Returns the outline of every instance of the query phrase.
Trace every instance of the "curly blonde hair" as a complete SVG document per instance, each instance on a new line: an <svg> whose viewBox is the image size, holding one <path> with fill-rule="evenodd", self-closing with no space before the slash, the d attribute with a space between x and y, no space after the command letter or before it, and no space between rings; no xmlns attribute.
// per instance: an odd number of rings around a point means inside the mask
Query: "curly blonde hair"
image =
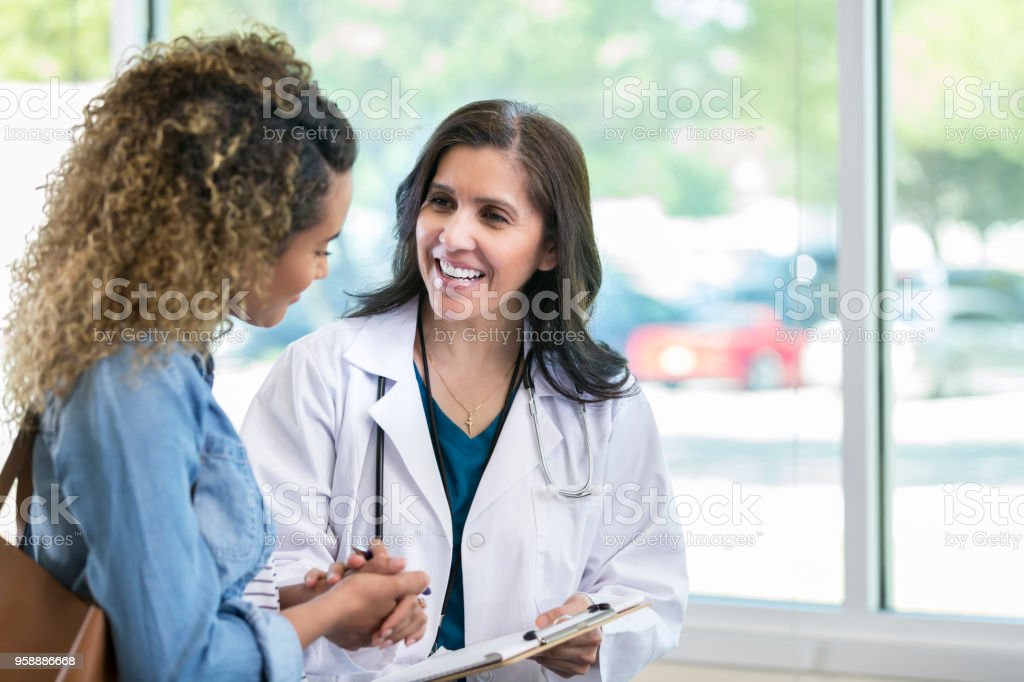
<svg viewBox="0 0 1024 682"><path fill-rule="evenodd" d="M182 38L149 47L85 109L83 123L76 128L75 143L47 182L44 223L12 271L12 307L5 324L6 411L13 424L44 407L48 395L66 396L83 370L120 349L126 329L166 331L183 346L208 354L210 340L231 327L224 301L245 288L258 292L290 237L318 221L331 174L349 171L356 157L355 137L349 123L318 94L309 66L298 58L284 36L262 26L241 33L209 38ZM114 280L127 291L178 292L190 301L198 292L213 292L217 299L174 320L133 304L129 311L102 292ZM143 361L170 344L137 344ZM315 134L295 134L297 129L315 129Z"/></svg>

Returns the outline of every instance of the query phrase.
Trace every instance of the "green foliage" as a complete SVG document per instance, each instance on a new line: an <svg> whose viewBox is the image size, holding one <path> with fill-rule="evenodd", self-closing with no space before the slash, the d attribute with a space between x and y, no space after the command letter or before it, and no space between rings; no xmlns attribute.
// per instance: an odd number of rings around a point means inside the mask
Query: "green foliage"
<svg viewBox="0 0 1024 682"><path fill-rule="evenodd" d="M101 79L109 76L111 61L109 51L109 24L110 0L0 0L0 14L3 18L3 39L0 43L0 80L37 82L56 77L73 81Z"/></svg>
<svg viewBox="0 0 1024 682"><path fill-rule="evenodd" d="M590 0L520 0L440 5L409 0L361 0L300 5L273 0L169 0L170 34L223 32L256 21L283 29L317 71L322 89L358 97L375 90L417 91L410 103L416 114L374 118L358 110L352 122L370 138L362 144L359 201L384 208L432 127L458 104L487 97L517 98L540 104L575 132L588 155L595 197L657 196L670 214L698 216L725 213L747 192L791 197L808 207L831 211L836 201L839 128L836 8L825 0L657 0L597 3ZM947 79L973 77L1014 90L1024 87L1024 44L1014 38L1024 20L1024 5L1014 0L988 0L983 8L956 0L894 0L891 86L898 216L932 229L940 219L966 220L981 228L1018 215L1024 206L1015 189L1024 173L1021 151L1024 139L973 139L975 126L1023 128L1018 117L1001 118L988 108L976 118L946 115ZM9 80L88 79L109 77L109 0L0 0L4 21L0 78ZM609 93L627 77L672 92L685 88L699 95L716 88L728 91L736 78L744 91L758 90L752 102L759 117L659 116L649 102L634 117L607 113L623 102ZM751 130L756 139L729 143L686 140L686 130L706 131L726 128ZM737 166L752 163L761 170L761 186L738 186ZM949 127L969 129L965 142L947 140ZM660 132L669 137L649 141L638 137ZM409 139L387 141L396 132Z"/></svg>

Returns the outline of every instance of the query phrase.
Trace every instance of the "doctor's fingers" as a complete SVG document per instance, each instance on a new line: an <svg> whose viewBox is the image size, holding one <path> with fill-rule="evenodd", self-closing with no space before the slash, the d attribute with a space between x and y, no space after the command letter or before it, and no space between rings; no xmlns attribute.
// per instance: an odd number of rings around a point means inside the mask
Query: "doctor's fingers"
<svg viewBox="0 0 1024 682"><path fill-rule="evenodd" d="M598 629L580 636L543 654L536 657L538 663L565 677L586 674L589 668L597 662L600 649L600 644L603 638Z"/></svg>
<svg viewBox="0 0 1024 682"><path fill-rule="evenodd" d="M347 558L347 565L349 569L360 570L387 575L399 573L405 569L407 559L400 557L391 557L385 544L378 538L373 538L369 547L372 558L368 560L358 552L354 552Z"/></svg>
<svg viewBox="0 0 1024 682"><path fill-rule="evenodd" d="M597 650L592 647L588 649L580 649L557 653L554 649L546 654L538 655L535 660L540 664L563 677L569 677L579 675L585 675L597 660Z"/></svg>
<svg viewBox="0 0 1024 682"><path fill-rule="evenodd" d="M375 554L372 560L367 561L363 556L354 553L347 558L346 563L346 567L350 570L359 570L370 573L376 573L384 575L391 575L401 573L405 568L407 564L407 560L403 557L380 557Z"/></svg>
<svg viewBox="0 0 1024 682"><path fill-rule="evenodd" d="M346 565L340 562L333 562L328 568L326 572L319 569L311 569L305 574L304 581L306 587L313 588L319 580L325 580L328 586L333 585L340 581L346 571Z"/></svg>
<svg viewBox="0 0 1024 682"><path fill-rule="evenodd" d="M544 667L554 672L563 678L586 675L592 664L581 660L572 660L558 659L543 655L538 655L534 660Z"/></svg>
<svg viewBox="0 0 1024 682"><path fill-rule="evenodd" d="M403 557L395 557L391 556L389 551L380 538L372 538L370 548L373 553L373 558L368 563L366 568L378 573L389 574L394 574L399 573L405 569L407 560Z"/></svg>
<svg viewBox="0 0 1024 682"><path fill-rule="evenodd" d="M589 598L581 593L572 594L561 606L549 610L537 616L535 620L535 625L540 628L547 627L562 618L575 615L586 611L592 603Z"/></svg>
<svg viewBox="0 0 1024 682"><path fill-rule="evenodd" d="M419 603L419 597L409 595L401 600L398 605L382 624L374 637L374 644L383 648L404 640L409 647L424 635L427 620L426 611Z"/></svg>
<svg viewBox="0 0 1024 682"><path fill-rule="evenodd" d="M539 656L553 661L574 662L592 664L597 660L602 637L598 634L594 638L594 632L589 632L554 648Z"/></svg>
<svg viewBox="0 0 1024 682"><path fill-rule="evenodd" d="M396 602L409 595L418 596L426 589L430 582L428 574L422 571L414 571L401 573L393 576L388 576L388 580L393 581L393 586Z"/></svg>

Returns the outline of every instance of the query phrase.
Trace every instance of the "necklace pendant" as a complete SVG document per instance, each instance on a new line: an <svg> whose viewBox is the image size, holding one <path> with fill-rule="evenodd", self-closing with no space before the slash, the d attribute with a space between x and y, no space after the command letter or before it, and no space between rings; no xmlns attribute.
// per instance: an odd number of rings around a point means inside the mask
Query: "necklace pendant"
<svg viewBox="0 0 1024 682"><path fill-rule="evenodd" d="M468 413L466 421L467 429L467 434L472 438L472 431L473 417L472 413Z"/></svg>

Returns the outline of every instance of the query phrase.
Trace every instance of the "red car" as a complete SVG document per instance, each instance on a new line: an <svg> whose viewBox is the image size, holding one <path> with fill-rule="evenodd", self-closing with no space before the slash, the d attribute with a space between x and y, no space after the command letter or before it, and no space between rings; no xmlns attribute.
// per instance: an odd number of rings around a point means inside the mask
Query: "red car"
<svg viewBox="0 0 1024 682"><path fill-rule="evenodd" d="M658 381L671 385L694 379L725 379L752 391L800 385L800 356L805 341L802 330L777 319L771 306L755 303L729 303L702 308L685 321L680 323L641 325L633 330L626 342L626 353L632 372L642 381Z"/></svg>

